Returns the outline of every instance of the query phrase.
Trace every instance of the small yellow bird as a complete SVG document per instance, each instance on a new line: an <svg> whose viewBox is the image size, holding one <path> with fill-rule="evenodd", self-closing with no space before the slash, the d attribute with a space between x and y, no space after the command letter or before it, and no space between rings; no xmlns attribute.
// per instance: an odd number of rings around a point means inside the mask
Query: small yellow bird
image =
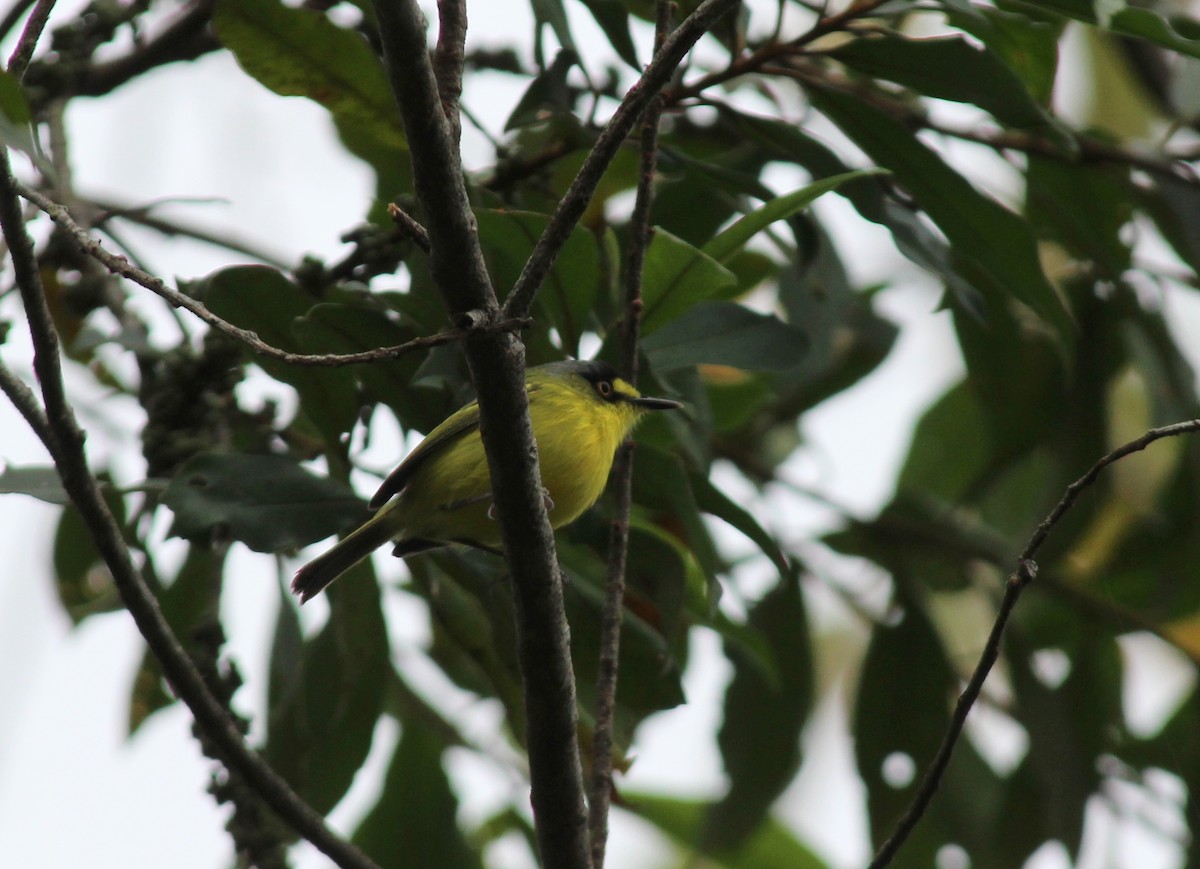
<svg viewBox="0 0 1200 869"><path fill-rule="evenodd" d="M368 505L379 512L329 550L299 570L290 585L303 604L376 549L391 541L394 555L402 557L449 544L465 544L495 551L501 544L500 530L494 516L489 472L479 430L479 406L473 401L440 423L384 481ZM528 369L526 384L532 428L537 442L541 475L551 524L556 529L577 519L603 492L616 450L647 411L681 408L679 401L644 396L621 378L610 364L599 361L560 361Z"/></svg>

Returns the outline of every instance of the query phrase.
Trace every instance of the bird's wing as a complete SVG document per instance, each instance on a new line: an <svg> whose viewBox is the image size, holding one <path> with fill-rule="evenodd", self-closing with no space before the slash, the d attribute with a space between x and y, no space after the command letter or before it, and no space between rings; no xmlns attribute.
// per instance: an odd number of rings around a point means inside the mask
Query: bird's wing
<svg viewBox="0 0 1200 869"><path fill-rule="evenodd" d="M435 428L383 482L368 504L369 509L376 510L405 488L414 472L425 462L462 438L479 428L479 413L477 403L473 401L454 413Z"/></svg>

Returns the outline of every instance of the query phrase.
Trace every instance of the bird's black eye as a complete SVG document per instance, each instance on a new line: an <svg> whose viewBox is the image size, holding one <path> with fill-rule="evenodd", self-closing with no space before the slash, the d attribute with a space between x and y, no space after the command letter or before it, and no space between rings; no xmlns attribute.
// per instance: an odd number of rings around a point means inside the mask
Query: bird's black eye
<svg viewBox="0 0 1200 869"><path fill-rule="evenodd" d="M610 381L604 380L596 382L596 390L603 398L609 398L613 393L613 387Z"/></svg>

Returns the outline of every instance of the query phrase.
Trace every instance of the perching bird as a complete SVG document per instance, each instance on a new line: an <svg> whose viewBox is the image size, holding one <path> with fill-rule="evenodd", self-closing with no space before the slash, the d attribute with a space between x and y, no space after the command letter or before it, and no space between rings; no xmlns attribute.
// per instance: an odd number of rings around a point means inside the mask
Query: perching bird
<svg viewBox="0 0 1200 869"><path fill-rule="evenodd" d="M440 423L384 481L368 505L377 513L329 550L299 570L290 585L303 604L376 549L391 541L398 558L456 542L494 550L501 545L499 525L494 517L489 472L480 434L478 404L473 401ZM556 529L575 520L600 497L607 480L616 450L647 411L681 408L679 401L643 396L607 363L598 361L561 361L528 369L526 384L532 428L538 447L540 470L551 525Z"/></svg>

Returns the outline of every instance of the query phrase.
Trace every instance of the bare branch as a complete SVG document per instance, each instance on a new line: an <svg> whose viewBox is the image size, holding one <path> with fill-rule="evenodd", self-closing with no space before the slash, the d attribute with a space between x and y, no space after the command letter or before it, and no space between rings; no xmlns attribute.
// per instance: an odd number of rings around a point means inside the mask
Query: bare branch
<svg viewBox="0 0 1200 869"><path fill-rule="evenodd" d="M430 243L427 230L417 221L395 203L389 203L387 211L392 220L404 235L410 239L427 255L430 251Z"/></svg>
<svg viewBox="0 0 1200 869"><path fill-rule="evenodd" d="M462 340L471 334L512 332L526 327L529 320L509 318L477 324L466 321L466 325L429 336L419 337L402 344L349 354L302 354L286 351L264 342L252 331L241 328L216 315L200 302L170 287L162 280L129 262L126 258L107 251L98 240L75 222L66 208L24 185L16 183L16 191L47 214L56 224L69 233L81 250L101 263L113 273L126 278L157 294L171 305L188 311L207 324L242 343L254 353L289 364L328 367L362 364L397 358L408 353Z"/></svg>
<svg viewBox="0 0 1200 869"><path fill-rule="evenodd" d="M613 787L612 774L613 737L621 627L623 616L630 513L632 502L633 443L626 443L614 460L612 484L616 502L608 549L608 570L600 626L600 646L596 688L589 814L592 869L603 869L608 831L608 816ZM647 108L642 123L640 175L634 207L630 222L630 239L625 272L626 306L621 338L622 372L630 384L637 384L644 257L652 236L650 213L654 197L658 150L658 128L663 104L660 94ZM657 0L655 52L660 52L670 29L673 0Z"/></svg>
<svg viewBox="0 0 1200 869"><path fill-rule="evenodd" d="M325 824L323 818L295 794L285 781L245 744L241 732L211 692L162 615L155 598L135 566L121 532L88 467L84 446L85 435L66 396L61 367L60 345L41 282L32 241L25 229L17 187L6 152L0 152L0 225L11 254L18 287L24 305L34 347L34 366L45 406L46 433L52 437L45 444L54 457L62 482L88 529L127 608L170 682L227 764L247 779L277 814L339 866L366 869L375 865L353 846L336 836ZM17 390L18 399L27 403L28 396Z"/></svg>
<svg viewBox="0 0 1200 869"><path fill-rule="evenodd" d="M1053 529L1075 502L1081 493L1093 484L1106 467L1160 439L1200 432L1200 418L1150 430L1140 437L1113 450L1099 460L1081 477L1069 486L1056 506L1037 527L1018 559L1017 569L1008 579L996 618L977 666L956 704L949 727L934 757L924 775L908 809L870 863L870 869L883 869L890 864L927 809L938 788L971 709L978 698L987 677L999 656L1004 632L1009 618L1022 592L1035 579L1038 568L1034 557Z"/></svg>
<svg viewBox="0 0 1200 869"><path fill-rule="evenodd" d="M538 289L583 213L607 167L651 100L667 83L684 56L709 28L738 4L738 0L704 0L669 37L636 83L630 88L622 102L600 135L538 241L504 306L506 316L523 316L528 314Z"/></svg>

